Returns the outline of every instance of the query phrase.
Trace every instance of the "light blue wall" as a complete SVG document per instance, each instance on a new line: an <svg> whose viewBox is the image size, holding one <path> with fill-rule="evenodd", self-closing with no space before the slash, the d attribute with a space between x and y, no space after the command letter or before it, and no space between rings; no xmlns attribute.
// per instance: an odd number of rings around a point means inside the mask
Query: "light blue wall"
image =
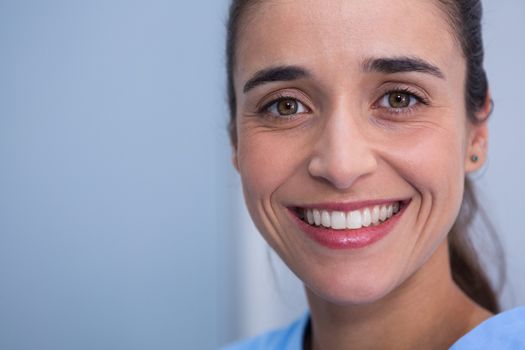
<svg viewBox="0 0 525 350"><path fill-rule="evenodd" d="M223 49L226 0L201 2L162 0L49 1L13 0L0 2L0 349L211 349L229 337L235 324L224 322L233 297L228 269L231 245L226 242L231 220L229 179L231 175L226 134L223 71Z"/></svg>
<svg viewBox="0 0 525 350"><path fill-rule="evenodd" d="M525 221L523 217L525 192L523 185L525 174L525 139L524 135L525 129L524 87L525 77L525 0L510 0L500 1L484 0L484 36L486 52L486 67L495 103L495 109L489 124L489 154L488 163L477 182L478 186L483 193L482 201L495 225L505 250L508 276L503 299L504 306L509 307L525 304L525 256L523 252L525 248ZM485 242L490 252L491 242Z"/></svg>

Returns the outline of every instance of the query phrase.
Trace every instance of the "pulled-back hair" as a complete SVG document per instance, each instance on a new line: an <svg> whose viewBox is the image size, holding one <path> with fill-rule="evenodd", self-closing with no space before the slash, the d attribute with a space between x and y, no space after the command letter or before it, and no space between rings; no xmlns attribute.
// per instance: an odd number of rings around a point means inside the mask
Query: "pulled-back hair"
<svg viewBox="0 0 525 350"><path fill-rule="evenodd" d="M502 249L497 235L489 219L478 202L473 185L470 179L466 177L462 203L460 212L448 236L449 253L452 276L456 284L472 299L481 306L494 313L501 311L497 293L482 265L475 247L472 242L476 240L482 240L481 235L486 234L490 243L494 259L491 263L496 275L494 280L497 281L498 292L503 283L505 272ZM446 15L454 36L458 43L466 62L465 93L465 101L466 115L473 124L485 122L485 119L480 119L477 112L481 111L486 104L488 96L488 81L483 64L484 54L481 23L482 15L482 5L480 0L435 0L440 8ZM227 24L226 58L227 62L227 92L230 115L228 127L231 142L233 147L237 147L236 116L236 98L233 79L233 72L235 64L235 54L242 17L255 5L264 0L233 0L230 6L229 18Z"/></svg>

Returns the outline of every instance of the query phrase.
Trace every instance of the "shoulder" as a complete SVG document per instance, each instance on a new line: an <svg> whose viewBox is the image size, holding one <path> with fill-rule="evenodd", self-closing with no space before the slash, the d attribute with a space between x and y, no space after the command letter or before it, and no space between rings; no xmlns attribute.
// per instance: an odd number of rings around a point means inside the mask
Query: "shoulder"
<svg viewBox="0 0 525 350"><path fill-rule="evenodd" d="M456 342L451 348L452 350L475 349L498 349L502 350L509 349L525 349L525 307L520 307L499 314L492 317L483 322Z"/></svg>
<svg viewBox="0 0 525 350"><path fill-rule="evenodd" d="M270 350L274 349L285 350L301 350L303 347L303 341L304 331L307 325L309 318L309 314L305 313L303 316L287 326L276 330L270 331L261 335L234 343L220 349L221 350Z"/></svg>

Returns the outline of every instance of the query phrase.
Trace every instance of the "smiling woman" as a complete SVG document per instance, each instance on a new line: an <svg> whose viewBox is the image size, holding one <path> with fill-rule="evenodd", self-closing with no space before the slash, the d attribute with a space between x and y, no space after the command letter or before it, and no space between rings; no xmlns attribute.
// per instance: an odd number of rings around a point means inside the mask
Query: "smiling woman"
<svg viewBox="0 0 525 350"><path fill-rule="evenodd" d="M519 336L525 329L525 308L493 316L501 310L490 284L465 243L468 225L477 206L467 175L483 167L487 152L487 120L493 107L483 66L480 1L469 0L397 1L376 0L368 1L328 0L262 1L236 0L231 4L228 45L228 65L231 118L230 127L234 164L241 177L248 211L263 237L304 284L311 312L288 328L234 345L234 349L367 349L371 348L430 349L486 347L499 349L520 344Z"/></svg>

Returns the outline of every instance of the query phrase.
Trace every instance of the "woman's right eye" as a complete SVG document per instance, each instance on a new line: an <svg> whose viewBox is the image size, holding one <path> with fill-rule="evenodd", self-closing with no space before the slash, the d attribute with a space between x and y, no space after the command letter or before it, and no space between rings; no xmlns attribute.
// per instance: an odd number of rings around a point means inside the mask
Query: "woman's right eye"
<svg viewBox="0 0 525 350"><path fill-rule="evenodd" d="M292 116L296 114L307 113L309 110L305 105L298 100L294 98L290 97L283 97L271 102L267 104L262 108L262 112L269 114L275 117L287 117Z"/></svg>

